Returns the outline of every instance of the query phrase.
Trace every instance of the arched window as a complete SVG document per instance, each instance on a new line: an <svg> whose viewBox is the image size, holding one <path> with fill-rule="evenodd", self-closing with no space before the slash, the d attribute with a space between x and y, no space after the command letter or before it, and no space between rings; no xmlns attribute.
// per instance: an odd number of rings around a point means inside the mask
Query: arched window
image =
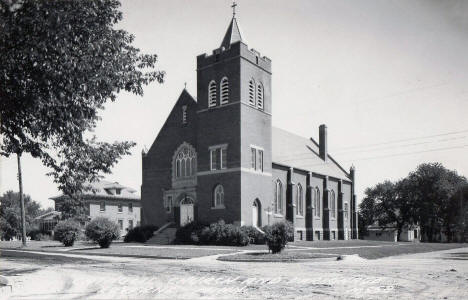
<svg viewBox="0 0 468 300"><path fill-rule="evenodd" d="M212 207L223 207L224 205L224 189L222 185L218 184L213 191L213 198Z"/></svg>
<svg viewBox="0 0 468 300"><path fill-rule="evenodd" d="M318 187L316 187L314 192L315 196L315 213L314 215L318 217L320 217L321 213L321 210L320 191Z"/></svg>
<svg viewBox="0 0 468 300"><path fill-rule="evenodd" d="M213 107L216 106L216 99L217 95L216 88L217 90L216 83L213 79L209 84L208 91L208 105L209 107Z"/></svg>
<svg viewBox="0 0 468 300"><path fill-rule="evenodd" d="M263 109L264 105L264 91L263 86L260 82L257 86L257 106L259 109Z"/></svg>
<svg viewBox="0 0 468 300"><path fill-rule="evenodd" d="M333 190L330 193L330 204L331 216L332 218L336 218L336 203L335 194Z"/></svg>
<svg viewBox="0 0 468 300"><path fill-rule="evenodd" d="M221 80L220 89L220 96L221 94L220 103L221 105L229 102L229 84L228 79L229 78L225 77Z"/></svg>
<svg viewBox="0 0 468 300"><path fill-rule="evenodd" d="M280 180L278 178L275 183L275 188L274 209L275 213L282 213L282 184Z"/></svg>
<svg viewBox="0 0 468 300"><path fill-rule="evenodd" d="M249 82L249 104L253 106L255 106L255 82L252 78Z"/></svg>
<svg viewBox="0 0 468 300"><path fill-rule="evenodd" d="M196 154L194 149L187 144L180 147L175 157L175 165L174 163L175 171L175 179L196 176Z"/></svg>
<svg viewBox="0 0 468 300"><path fill-rule="evenodd" d="M296 215L300 215L303 216L303 206L304 208L303 201L303 189L301 184L300 183L297 185L296 196Z"/></svg>

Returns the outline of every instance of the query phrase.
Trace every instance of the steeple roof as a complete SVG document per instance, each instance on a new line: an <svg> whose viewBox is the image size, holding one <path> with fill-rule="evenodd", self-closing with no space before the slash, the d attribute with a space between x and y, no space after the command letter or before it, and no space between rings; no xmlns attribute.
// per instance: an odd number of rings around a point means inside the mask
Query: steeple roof
<svg viewBox="0 0 468 300"><path fill-rule="evenodd" d="M220 47L225 47L223 48L228 49L230 46L232 44L239 41L246 43L239 25L236 18L234 17L233 17L230 23L222 42Z"/></svg>

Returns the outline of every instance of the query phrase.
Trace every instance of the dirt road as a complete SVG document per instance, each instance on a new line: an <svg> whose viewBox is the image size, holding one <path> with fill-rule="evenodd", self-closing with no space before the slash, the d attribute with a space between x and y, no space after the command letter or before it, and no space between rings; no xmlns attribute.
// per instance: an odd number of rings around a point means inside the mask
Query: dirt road
<svg viewBox="0 0 468 300"><path fill-rule="evenodd" d="M406 255L373 260L365 260L353 255L340 261L333 261L329 259L308 261L297 263L244 263L223 262L216 260L216 255L186 260L147 259L77 255L62 253L53 255L37 252L19 252L15 250L3 252L0 266L1 274L8 279L13 288L11 293L8 288L2 288L0 298L13 299L142 299L150 298L163 299L237 299L241 298L264 299L337 299L468 299L468 247L444 251Z"/></svg>

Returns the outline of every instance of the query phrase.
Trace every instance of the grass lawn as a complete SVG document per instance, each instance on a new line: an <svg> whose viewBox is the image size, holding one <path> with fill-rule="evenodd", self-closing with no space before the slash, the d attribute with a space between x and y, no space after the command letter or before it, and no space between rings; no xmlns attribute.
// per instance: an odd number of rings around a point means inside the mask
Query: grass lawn
<svg viewBox="0 0 468 300"><path fill-rule="evenodd" d="M405 254L419 253L445 250L464 247L468 247L468 244L462 244L452 243L448 244L440 243L398 243L371 241L339 241L305 242L292 243L287 245L286 249L279 254L274 254L255 252L238 254L227 256L222 256L217 259L227 261L264 261L268 262L275 261L281 262L286 261L332 257L336 258L341 255L352 255L356 254L363 258L370 259L374 259Z"/></svg>

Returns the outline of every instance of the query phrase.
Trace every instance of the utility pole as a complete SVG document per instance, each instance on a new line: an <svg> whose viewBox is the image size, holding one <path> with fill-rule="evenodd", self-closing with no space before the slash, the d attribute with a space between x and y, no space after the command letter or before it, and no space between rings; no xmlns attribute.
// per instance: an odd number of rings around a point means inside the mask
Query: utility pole
<svg viewBox="0 0 468 300"><path fill-rule="evenodd" d="M17 153L18 171L19 190L20 198L21 219L22 235L22 245L26 247L26 233L25 214L24 199L23 194L22 177L21 168L21 164L20 160L21 154L20 152Z"/></svg>

